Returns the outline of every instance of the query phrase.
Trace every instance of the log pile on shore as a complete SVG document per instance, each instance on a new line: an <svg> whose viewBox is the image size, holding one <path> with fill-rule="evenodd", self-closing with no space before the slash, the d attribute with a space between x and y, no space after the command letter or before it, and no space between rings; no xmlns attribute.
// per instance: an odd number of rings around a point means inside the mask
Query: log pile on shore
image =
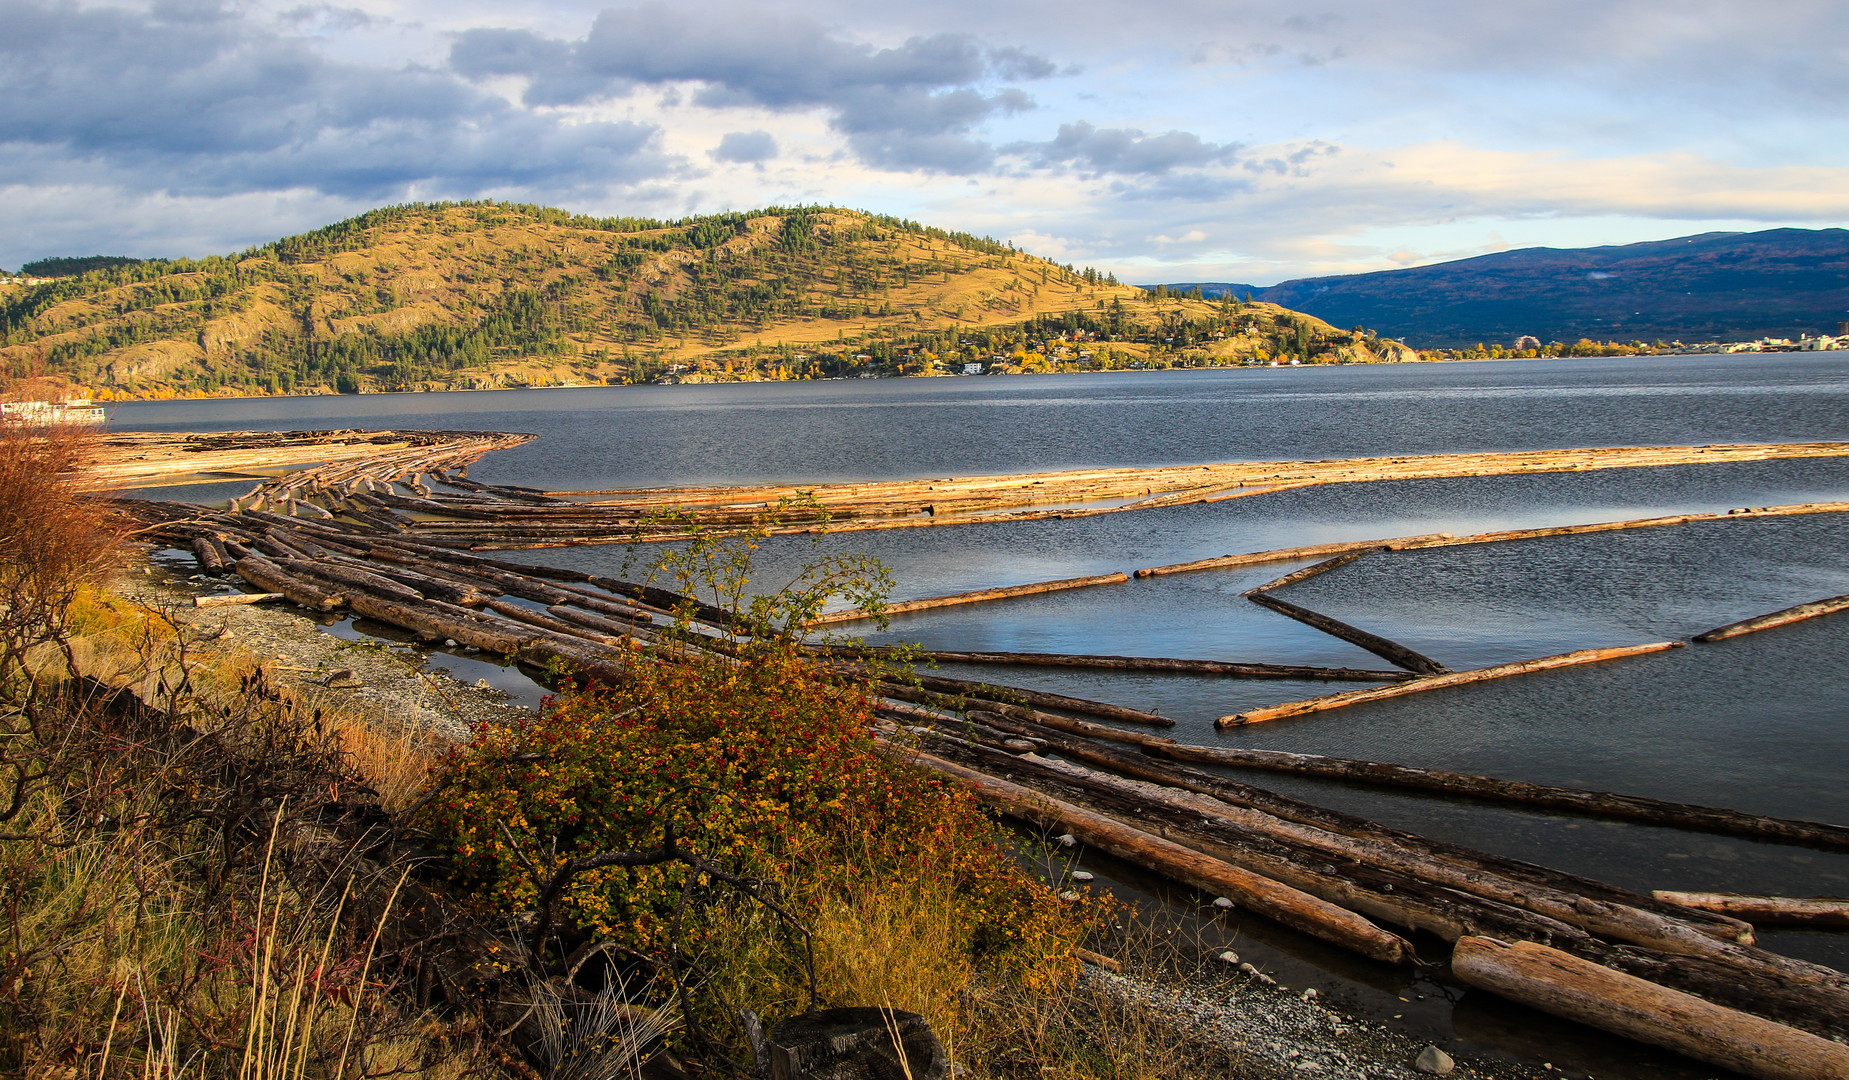
<svg viewBox="0 0 1849 1080"><path fill-rule="evenodd" d="M1761 1077L1849 1077L1849 975L1756 947L1750 912L1840 918L1840 901L1754 905L1639 892L1405 832L1236 781L1235 770L1259 770L1848 851L1849 827L1381 763L1183 744L1161 734L1174 719L1116 704L888 666L889 651L857 645L808 645L824 672L871 692L888 752L965 786L997 813L1097 849L1382 964L1450 963L1459 980L1513 1000ZM480 549L588 540L586 517L604 511L548 492L476 483L461 475L469 460L521 436L486 436L394 446L385 454L326 463L264 483L224 511L154 500L122 502L154 538L191 553L206 575L235 575L260 594L324 612L343 611L431 640L593 680L622 681L639 650L731 662L752 630L732 613L656 587L575 570L502 561ZM1671 648L1681 642L1650 643L1459 672L1397 644L1337 622L1341 637L1373 639L1375 652L1404 670L1380 671L1174 659L1016 653L936 652L944 662L1379 683L1373 687L1272 708L1286 716L1510 674ZM1249 591L1251 599L1301 619L1306 611L1269 594L1379 549L1490 539L1428 537L1270 555L1328 560ZM1080 586L1070 581L960 595L964 603ZM1769 626L1842 608L1835 599L1758 621ZM1572 528L1495 535L1498 540L1572 532Z"/></svg>

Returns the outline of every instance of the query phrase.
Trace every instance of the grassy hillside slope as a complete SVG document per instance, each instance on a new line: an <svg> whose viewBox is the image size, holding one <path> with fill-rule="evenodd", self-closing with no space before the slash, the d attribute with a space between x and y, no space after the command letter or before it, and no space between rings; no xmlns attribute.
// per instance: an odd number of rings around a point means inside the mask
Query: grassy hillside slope
<svg viewBox="0 0 1849 1080"><path fill-rule="evenodd" d="M483 203L394 206L229 257L135 263L35 285L0 288L0 362L16 376L50 375L110 397L465 388L661 380L708 380L928 373L977 362L1012 370L1217 364L1283 357L1342 362L1408 358L1394 347L1270 305L1155 297L1105 276L1051 263L994 241L840 208L781 208L668 222L584 217L541 207Z"/></svg>

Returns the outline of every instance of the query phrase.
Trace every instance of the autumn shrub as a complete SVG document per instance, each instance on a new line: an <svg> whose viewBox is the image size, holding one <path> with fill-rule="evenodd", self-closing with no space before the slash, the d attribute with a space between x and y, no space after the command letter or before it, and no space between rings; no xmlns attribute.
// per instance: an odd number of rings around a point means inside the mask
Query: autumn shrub
<svg viewBox="0 0 1849 1080"><path fill-rule="evenodd" d="M934 927L928 947L1004 978L1027 984L1055 982L1071 975L1078 925L1071 909L1015 864L999 831L967 793L882 755L872 733L873 707L861 689L820 670L790 645L771 643L734 659L678 653L641 659L627 686L565 690L537 716L515 725L482 727L448 763L447 784L416 822L453 861L457 883L485 907L505 912L533 909L544 881L567 859L603 852L655 849L671 831L678 843L731 873L777 884L776 897L807 926L842 924L855 909L903 910L913 898ZM802 947L777 945L779 922L680 863L587 870L563 895L558 916L577 936L657 958L677 949L727 965L752 954L754 1007L801 1012ZM743 917L756 920L765 932L752 944L730 932ZM707 985L742 984L709 970Z"/></svg>

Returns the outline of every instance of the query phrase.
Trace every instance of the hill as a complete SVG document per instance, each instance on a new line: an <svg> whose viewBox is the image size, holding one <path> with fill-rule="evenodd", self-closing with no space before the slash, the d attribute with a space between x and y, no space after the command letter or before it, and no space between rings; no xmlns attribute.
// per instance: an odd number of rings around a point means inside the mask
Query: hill
<svg viewBox="0 0 1849 1080"><path fill-rule="evenodd" d="M1778 229L1751 233L1711 233L1646 243L1578 249L1530 248L1404 270L1295 280L1250 292L1257 299L1310 313L1339 326L1365 324L1423 347L1459 347L1482 341L1509 342L1521 335L1570 342L1579 339L1712 341L1834 333L1849 316L1849 229ZM1209 298L1228 289L1242 298L1248 285L1190 282L1170 289L1201 288Z"/></svg>
<svg viewBox="0 0 1849 1080"><path fill-rule="evenodd" d="M462 388L632 381L787 378L959 371L966 362L1014 370L1214 364L1288 355L1327 361L1365 361L1405 354L1272 306L1156 299L1094 271L1058 265L991 240L839 208L780 208L675 221L583 217L541 207L480 203L393 206L232 256L119 265L48 283L0 289L0 358L14 375L54 374L106 397Z"/></svg>

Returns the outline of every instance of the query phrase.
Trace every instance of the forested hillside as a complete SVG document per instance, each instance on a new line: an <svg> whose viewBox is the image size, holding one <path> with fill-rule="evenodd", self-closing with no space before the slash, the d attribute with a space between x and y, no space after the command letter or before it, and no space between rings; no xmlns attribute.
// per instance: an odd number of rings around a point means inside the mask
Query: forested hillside
<svg viewBox="0 0 1849 1080"><path fill-rule="evenodd" d="M1570 343L1578 339L1723 341L1838 333L1849 317L1849 229L1778 229L1749 233L1711 233L1636 244L1574 249L1528 248L1409 269L1289 281L1264 289L1240 284L1196 283L1168 288L1202 288L1206 295L1229 294L1290 306L1342 325L1360 321L1424 347L1467 347L1477 342L1509 343L1523 334Z"/></svg>
<svg viewBox="0 0 1849 1080"><path fill-rule="evenodd" d="M827 208L780 208L676 221L584 217L542 207L481 203L393 206L228 257L118 264L46 283L0 288L0 358L14 374L56 376L103 396L346 392L635 381L788 378L957 371L969 362L1010 370L1189 365L1287 358L1343 362L1405 357L1393 348L1265 304L1155 297L1092 271L1057 265L990 240L855 211Z"/></svg>

